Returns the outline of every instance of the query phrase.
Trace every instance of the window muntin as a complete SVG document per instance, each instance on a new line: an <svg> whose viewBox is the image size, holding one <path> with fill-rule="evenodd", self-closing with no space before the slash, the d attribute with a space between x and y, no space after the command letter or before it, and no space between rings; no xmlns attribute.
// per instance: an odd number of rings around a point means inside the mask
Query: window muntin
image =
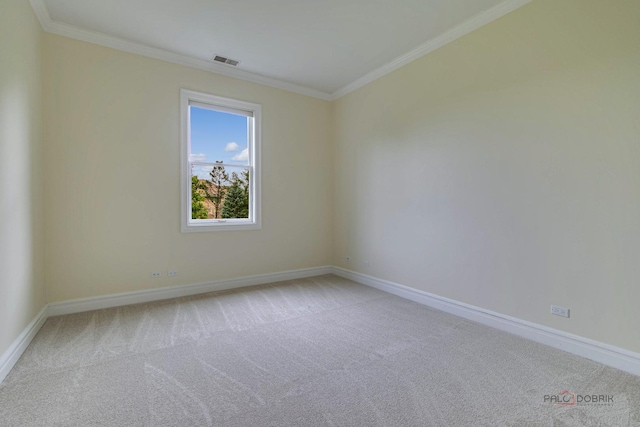
<svg viewBox="0 0 640 427"><path fill-rule="evenodd" d="M260 228L260 159L259 155L260 117L261 110L260 105L186 90L181 90L182 124L182 194L182 232L226 230L243 230Z"/></svg>

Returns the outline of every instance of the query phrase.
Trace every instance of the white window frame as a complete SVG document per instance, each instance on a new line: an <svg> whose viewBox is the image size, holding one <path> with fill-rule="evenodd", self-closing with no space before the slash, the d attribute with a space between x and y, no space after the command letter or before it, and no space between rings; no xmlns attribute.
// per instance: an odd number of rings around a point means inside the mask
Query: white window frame
<svg viewBox="0 0 640 427"><path fill-rule="evenodd" d="M181 227L182 233L239 230L254 230L261 229L261 175L260 171L261 161L260 153L261 141L261 105L189 90L180 89L181 103ZM192 219L191 204L191 167L193 163L202 164L201 162L192 162L190 158L191 147L190 128L190 111L189 107L191 103L205 104L215 110L242 114L251 113L253 120L249 122L248 132L249 170L250 196L249 219Z"/></svg>

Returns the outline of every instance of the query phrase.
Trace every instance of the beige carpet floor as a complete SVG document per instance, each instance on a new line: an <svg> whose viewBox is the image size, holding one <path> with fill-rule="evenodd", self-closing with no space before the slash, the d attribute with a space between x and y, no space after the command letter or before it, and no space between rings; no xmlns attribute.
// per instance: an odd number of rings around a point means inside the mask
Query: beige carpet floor
<svg viewBox="0 0 640 427"><path fill-rule="evenodd" d="M320 277L50 318L0 388L0 426L504 426L640 426L640 378L632 375L333 276ZM610 395L614 401L598 405L559 406L544 401L544 395L555 395L565 390L581 395Z"/></svg>

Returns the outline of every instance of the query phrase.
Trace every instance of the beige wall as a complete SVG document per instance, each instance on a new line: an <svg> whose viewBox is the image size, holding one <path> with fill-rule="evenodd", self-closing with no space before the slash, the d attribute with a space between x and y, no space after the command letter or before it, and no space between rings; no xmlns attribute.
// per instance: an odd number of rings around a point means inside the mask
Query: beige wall
<svg viewBox="0 0 640 427"><path fill-rule="evenodd" d="M173 285L190 284L235 277L326 265L330 262L331 238L330 228L332 179L328 165L332 162L329 102L48 34L45 38L45 122L47 137L45 172L46 234L46 280L50 302ZM180 87L262 104L262 196L263 226L261 230L180 234L180 176L179 91ZM164 277L150 279L150 271L163 271ZM179 270L178 277L165 277L168 269Z"/></svg>
<svg viewBox="0 0 640 427"><path fill-rule="evenodd" d="M536 0L510 14L338 100L334 105L336 181L334 264L453 299L635 351L640 351L640 284L640 8L637 0ZM551 303L571 308L570 320L548 314Z"/></svg>
<svg viewBox="0 0 640 427"><path fill-rule="evenodd" d="M0 289L0 355L44 305L43 276L49 302L323 265L332 263L471 304L640 352L639 312L640 242L640 57L637 1L538 0L332 103L48 34L43 37L27 1L7 0L0 15L0 176L0 267L4 273ZM263 229L259 231L180 234L179 177L179 91L182 87L263 104ZM571 308L570 320L549 315L550 303ZM180 270L176 278L149 279L150 271ZM43 150L40 140L40 95L43 103L46 143ZM41 59L45 78L41 91Z"/></svg>
<svg viewBox="0 0 640 427"><path fill-rule="evenodd" d="M0 281L0 356L4 353L45 304L43 272L43 208L41 186L41 157L42 153L40 100L41 92L41 29L28 2L21 0L2 0L0 15L0 269L2 273Z"/></svg>

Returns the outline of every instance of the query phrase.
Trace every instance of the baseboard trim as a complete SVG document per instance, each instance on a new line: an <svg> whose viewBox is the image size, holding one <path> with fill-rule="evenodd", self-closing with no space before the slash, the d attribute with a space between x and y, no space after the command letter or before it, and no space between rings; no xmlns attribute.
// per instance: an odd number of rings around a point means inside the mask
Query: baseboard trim
<svg viewBox="0 0 640 427"><path fill-rule="evenodd" d="M0 384L5 379L47 319L48 317L113 307L154 301L215 291L232 289L289 280L299 279L329 274L333 271L331 266L317 267L248 276L189 285L181 285L162 288L114 294L96 297L57 302L47 304L0 357Z"/></svg>
<svg viewBox="0 0 640 427"><path fill-rule="evenodd" d="M42 308L42 309L5 352L0 357L0 383L3 381L12 369L33 339L47 319L47 306Z"/></svg>
<svg viewBox="0 0 640 427"><path fill-rule="evenodd" d="M331 274L333 268L329 266L318 267L255 275L196 284L174 286L122 293L50 303L48 309L48 316L55 316L140 303L200 294L215 291L225 290L257 285L281 281L298 279L316 276L324 274Z"/></svg>
<svg viewBox="0 0 640 427"><path fill-rule="evenodd" d="M640 354L593 340L495 312L388 281L339 267L333 267L332 272L336 275L419 303L466 319L517 335L609 366L640 376Z"/></svg>
<svg viewBox="0 0 640 427"><path fill-rule="evenodd" d="M215 291L231 289L310 277L326 274L334 274L460 317L520 336L636 375L640 377L640 354L603 343L488 310L357 272L334 266L318 267L241 277L190 285L185 285L108 295L104 296L51 303L44 307L12 344L0 357L0 383L4 380L45 322L48 317L106 308L154 301Z"/></svg>

